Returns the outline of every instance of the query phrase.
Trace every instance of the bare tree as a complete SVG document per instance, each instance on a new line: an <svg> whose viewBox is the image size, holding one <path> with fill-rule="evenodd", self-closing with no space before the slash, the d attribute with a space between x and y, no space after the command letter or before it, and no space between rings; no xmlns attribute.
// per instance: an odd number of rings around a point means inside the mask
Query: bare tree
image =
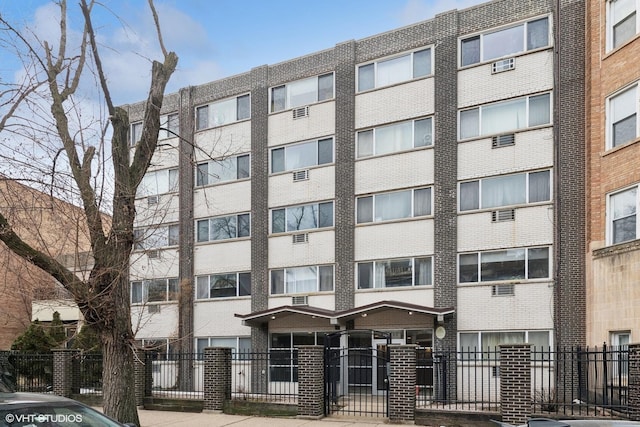
<svg viewBox="0 0 640 427"><path fill-rule="evenodd" d="M162 61L152 61L151 80L145 107L142 135L133 150L129 145L129 120L127 112L113 103L92 21L93 0L80 0L80 7L84 21L84 28L76 46L72 46L73 37L67 26L67 0L59 0L60 14L59 40L52 43L21 31L0 15L0 22L7 41L10 37L27 71L36 71L35 77L25 80L23 84L0 93L1 99L0 133L28 135L38 129L55 128L55 134L41 141L38 150L52 153L48 173L51 187L75 192L84 212L94 263L88 278L79 277L46 252L28 243L14 228L0 210L0 239L13 252L48 273L70 291L88 323L93 324L101 337L104 359L103 382L103 401L105 413L121 421L139 424L136 406L134 379L134 339L130 315L128 269L133 242L134 202L137 188L149 166L157 144L160 121L160 112L166 86L176 67L178 59L175 53L167 51L163 42L153 0L149 1L163 57ZM108 113L108 125L102 127L97 147L88 136L89 125L82 126L83 116L76 110L81 79L94 78ZM111 224L105 224L101 209L105 175L107 169L112 171ZM45 124L25 119L9 128L9 123L19 115L20 106L29 106ZM110 147L110 166L104 163L108 156L102 154L103 147ZM50 113L39 107L44 102L50 107ZM105 135L111 135L110 144L103 144ZM29 166L25 160L17 168Z"/></svg>

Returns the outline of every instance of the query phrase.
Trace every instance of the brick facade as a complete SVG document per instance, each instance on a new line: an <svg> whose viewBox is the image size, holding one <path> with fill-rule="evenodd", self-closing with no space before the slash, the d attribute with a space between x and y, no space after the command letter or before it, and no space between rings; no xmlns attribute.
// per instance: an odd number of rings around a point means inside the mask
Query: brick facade
<svg viewBox="0 0 640 427"><path fill-rule="evenodd" d="M416 388L416 345L391 345L387 347L390 354L390 365L388 374L389 388L388 412L390 422L395 423L412 422L415 418Z"/></svg>
<svg viewBox="0 0 640 427"><path fill-rule="evenodd" d="M206 411L220 411L223 409L225 402L231 399L231 348L214 348L210 347L205 349L204 356L204 404L203 409Z"/></svg>
<svg viewBox="0 0 640 427"><path fill-rule="evenodd" d="M502 421L508 423L515 425L524 424L531 415L531 346L528 344L515 344L513 345L500 345L500 397L502 417Z"/></svg>
<svg viewBox="0 0 640 427"><path fill-rule="evenodd" d="M324 347L320 346L300 346L298 352L298 416L308 418L319 418L324 416L325 393L324 372Z"/></svg>

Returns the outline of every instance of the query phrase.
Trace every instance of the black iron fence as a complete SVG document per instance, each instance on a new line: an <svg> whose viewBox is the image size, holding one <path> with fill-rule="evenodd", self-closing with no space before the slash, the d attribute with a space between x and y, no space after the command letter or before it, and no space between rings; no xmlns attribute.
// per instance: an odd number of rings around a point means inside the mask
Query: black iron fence
<svg viewBox="0 0 640 427"><path fill-rule="evenodd" d="M74 376L73 385L73 393L83 395L102 396L102 382L103 358L101 353L78 353L72 357L72 371Z"/></svg>
<svg viewBox="0 0 640 427"><path fill-rule="evenodd" d="M17 391L24 392L50 392L53 388L53 353L48 353L36 354L11 351L5 351L0 354L2 360L8 362L3 364L13 385Z"/></svg>
<svg viewBox="0 0 640 427"><path fill-rule="evenodd" d="M248 400L278 403L295 403L298 395L298 350L294 348L276 348L265 351L259 351L245 350L232 353L232 399L241 400Z"/></svg>
<svg viewBox="0 0 640 427"><path fill-rule="evenodd" d="M204 367L204 363L202 359L202 354L196 353L160 353L152 351L145 352L145 359L144 363L148 370L151 381L147 388L146 393L148 396L178 399L203 399Z"/></svg>

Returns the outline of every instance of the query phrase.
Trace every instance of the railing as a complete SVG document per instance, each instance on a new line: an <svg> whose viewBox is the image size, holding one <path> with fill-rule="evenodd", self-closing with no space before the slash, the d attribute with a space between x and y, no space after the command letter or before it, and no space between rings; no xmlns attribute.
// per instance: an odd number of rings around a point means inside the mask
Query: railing
<svg viewBox="0 0 640 427"><path fill-rule="evenodd" d="M81 353L74 356L72 360L74 376L74 393L84 395L89 395L102 396L102 382L103 358L101 353Z"/></svg>
<svg viewBox="0 0 640 427"><path fill-rule="evenodd" d="M145 364L150 371L151 382L150 387L146 394L155 397L178 399L203 399L204 369L204 363L202 359L202 354L194 353L160 353L159 352L146 352Z"/></svg>
<svg viewBox="0 0 640 427"><path fill-rule="evenodd" d="M6 368L16 390L20 392L51 392L53 388L53 353L46 353L36 354L10 351L8 352L1 352L0 357L8 362Z"/></svg>
<svg viewBox="0 0 640 427"><path fill-rule="evenodd" d="M259 351L245 350L232 353L232 399L258 401L277 403L296 403L298 393L298 362L297 349L279 348L266 351Z"/></svg>

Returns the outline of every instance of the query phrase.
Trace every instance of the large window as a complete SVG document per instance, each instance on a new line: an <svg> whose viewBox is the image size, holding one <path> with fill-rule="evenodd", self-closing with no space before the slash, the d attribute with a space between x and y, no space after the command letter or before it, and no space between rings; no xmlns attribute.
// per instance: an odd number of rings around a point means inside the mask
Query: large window
<svg viewBox="0 0 640 427"><path fill-rule="evenodd" d="M334 98L334 77L333 73L328 73L320 76L308 78L292 82L279 86L271 88L271 103L270 112L275 112L307 105Z"/></svg>
<svg viewBox="0 0 640 427"><path fill-rule="evenodd" d="M638 185L634 187L609 195L608 200L608 240L610 244L616 244L637 239L639 235L639 227L637 219L637 213L640 208Z"/></svg>
<svg viewBox="0 0 640 427"><path fill-rule="evenodd" d="M250 214L243 214L219 217L210 218L202 220L198 220L196 225L197 233L197 242L217 241L221 240L232 239L250 236Z"/></svg>
<svg viewBox="0 0 640 427"><path fill-rule="evenodd" d="M462 332L459 333L459 349L462 359L470 360L474 360L481 355L488 360L496 360L500 344L515 344L528 343L532 345L532 349L541 352L550 352L552 344L550 331L546 330L533 331L522 330L518 331L496 331ZM539 354L538 360L544 360L548 358L548 353L546 354ZM533 357L539 353L534 353Z"/></svg>
<svg viewBox="0 0 640 427"><path fill-rule="evenodd" d="M301 333L275 333L271 334L271 343L269 353L269 381L276 382L298 382L298 351L297 347L304 345L311 345L322 344L322 338L317 338L314 333L299 332Z"/></svg>
<svg viewBox="0 0 640 427"><path fill-rule="evenodd" d="M357 135L357 158L361 158L408 150L414 148L433 145L433 121L431 117L421 119L403 122L358 132Z"/></svg>
<svg viewBox="0 0 640 427"><path fill-rule="evenodd" d="M306 168L314 166L333 163L334 159L333 138L326 138L322 139L299 143L277 148L271 150L271 172L276 173L280 172Z"/></svg>
<svg viewBox="0 0 640 427"><path fill-rule="evenodd" d="M196 338L196 351L200 354L204 353L204 349L208 347L224 347L231 348L234 353L238 352L241 354L251 352L251 337L205 337L203 338Z"/></svg>
<svg viewBox="0 0 640 427"><path fill-rule="evenodd" d="M426 188L408 190L383 193L367 196L358 197L356 202L357 216L357 224L375 222L380 222L408 218L431 215L432 209L432 192L430 187Z"/></svg>
<svg viewBox="0 0 640 427"><path fill-rule="evenodd" d="M316 203L307 205L295 206L279 209L275 209L271 211L272 227L272 233L292 232L296 231L329 227L333 227L333 202L325 202L321 203Z"/></svg>
<svg viewBox="0 0 640 427"><path fill-rule="evenodd" d="M201 106L196 108L196 130L200 130L208 128L215 127L250 118L250 94L240 96L215 102L207 105Z"/></svg>
<svg viewBox="0 0 640 427"><path fill-rule="evenodd" d="M140 304L150 302L154 302L177 301L179 293L179 282L177 278L164 278L160 279L154 279L131 282L131 304Z"/></svg>
<svg viewBox="0 0 640 427"><path fill-rule="evenodd" d="M550 247L536 247L534 248L519 248L459 254L459 283L469 283L537 279L545 279L550 278Z"/></svg>
<svg viewBox="0 0 640 427"><path fill-rule="evenodd" d="M612 97L608 101L608 111L607 124L608 122L607 148L612 148L623 145L634 140L639 137L638 114L639 97L638 90L638 84L635 84Z"/></svg>
<svg viewBox="0 0 640 427"><path fill-rule="evenodd" d="M179 117L178 113L170 113L172 114L164 115L160 116L160 129L158 139L163 139L177 137L179 134Z"/></svg>
<svg viewBox="0 0 640 427"><path fill-rule="evenodd" d="M139 250L145 250L154 249L177 245L179 244L179 226L175 223L174 225L162 226L134 229L134 249Z"/></svg>
<svg viewBox="0 0 640 427"><path fill-rule="evenodd" d="M251 295L251 275L248 271L244 273L235 273L215 274L196 277L196 299L200 300L204 299L230 297L246 296Z"/></svg>
<svg viewBox="0 0 640 427"><path fill-rule="evenodd" d="M324 265L322 266L309 266L280 269L271 270L270 279L271 277L271 295L317 292L333 291L334 283L334 269L332 265Z"/></svg>
<svg viewBox="0 0 640 427"><path fill-rule="evenodd" d="M549 93L538 95L530 96L484 105L470 109L459 111L459 138L464 139L503 133L547 124L551 123L551 97Z"/></svg>
<svg viewBox="0 0 640 427"><path fill-rule="evenodd" d="M484 209L549 201L551 197L551 185L550 170L541 171L499 176L460 183L459 197L460 211Z"/></svg>
<svg viewBox="0 0 640 427"><path fill-rule="evenodd" d="M620 46L635 36L640 31L637 16L637 12L640 7L640 2L637 0L609 0L607 3L608 8L607 25L607 45L608 49L614 49Z"/></svg>
<svg viewBox="0 0 640 427"><path fill-rule="evenodd" d="M139 186L137 192L137 197L144 197L178 191L178 168L175 169L166 169L147 172Z"/></svg>
<svg viewBox="0 0 640 427"><path fill-rule="evenodd" d="M549 46L549 19L546 17L540 19L534 20L514 26L478 35L461 40L461 67L495 59Z"/></svg>
<svg viewBox="0 0 640 427"><path fill-rule="evenodd" d="M423 286L428 286L433 284L433 257L422 257L420 258L411 258L383 260L368 262L361 262L357 264L357 279L358 289L391 288L400 287Z"/></svg>
<svg viewBox="0 0 640 427"><path fill-rule="evenodd" d="M206 162L198 163L196 173L196 186L201 186L242 179L250 177L250 157L248 154L217 160L213 160Z"/></svg>
<svg viewBox="0 0 640 427"><path fill-rule="evenodd" d="M358 67L358 92L364 91L394 84L425 76L432 74L432 57L431 48L420 50L362 65Z"/></svg>

